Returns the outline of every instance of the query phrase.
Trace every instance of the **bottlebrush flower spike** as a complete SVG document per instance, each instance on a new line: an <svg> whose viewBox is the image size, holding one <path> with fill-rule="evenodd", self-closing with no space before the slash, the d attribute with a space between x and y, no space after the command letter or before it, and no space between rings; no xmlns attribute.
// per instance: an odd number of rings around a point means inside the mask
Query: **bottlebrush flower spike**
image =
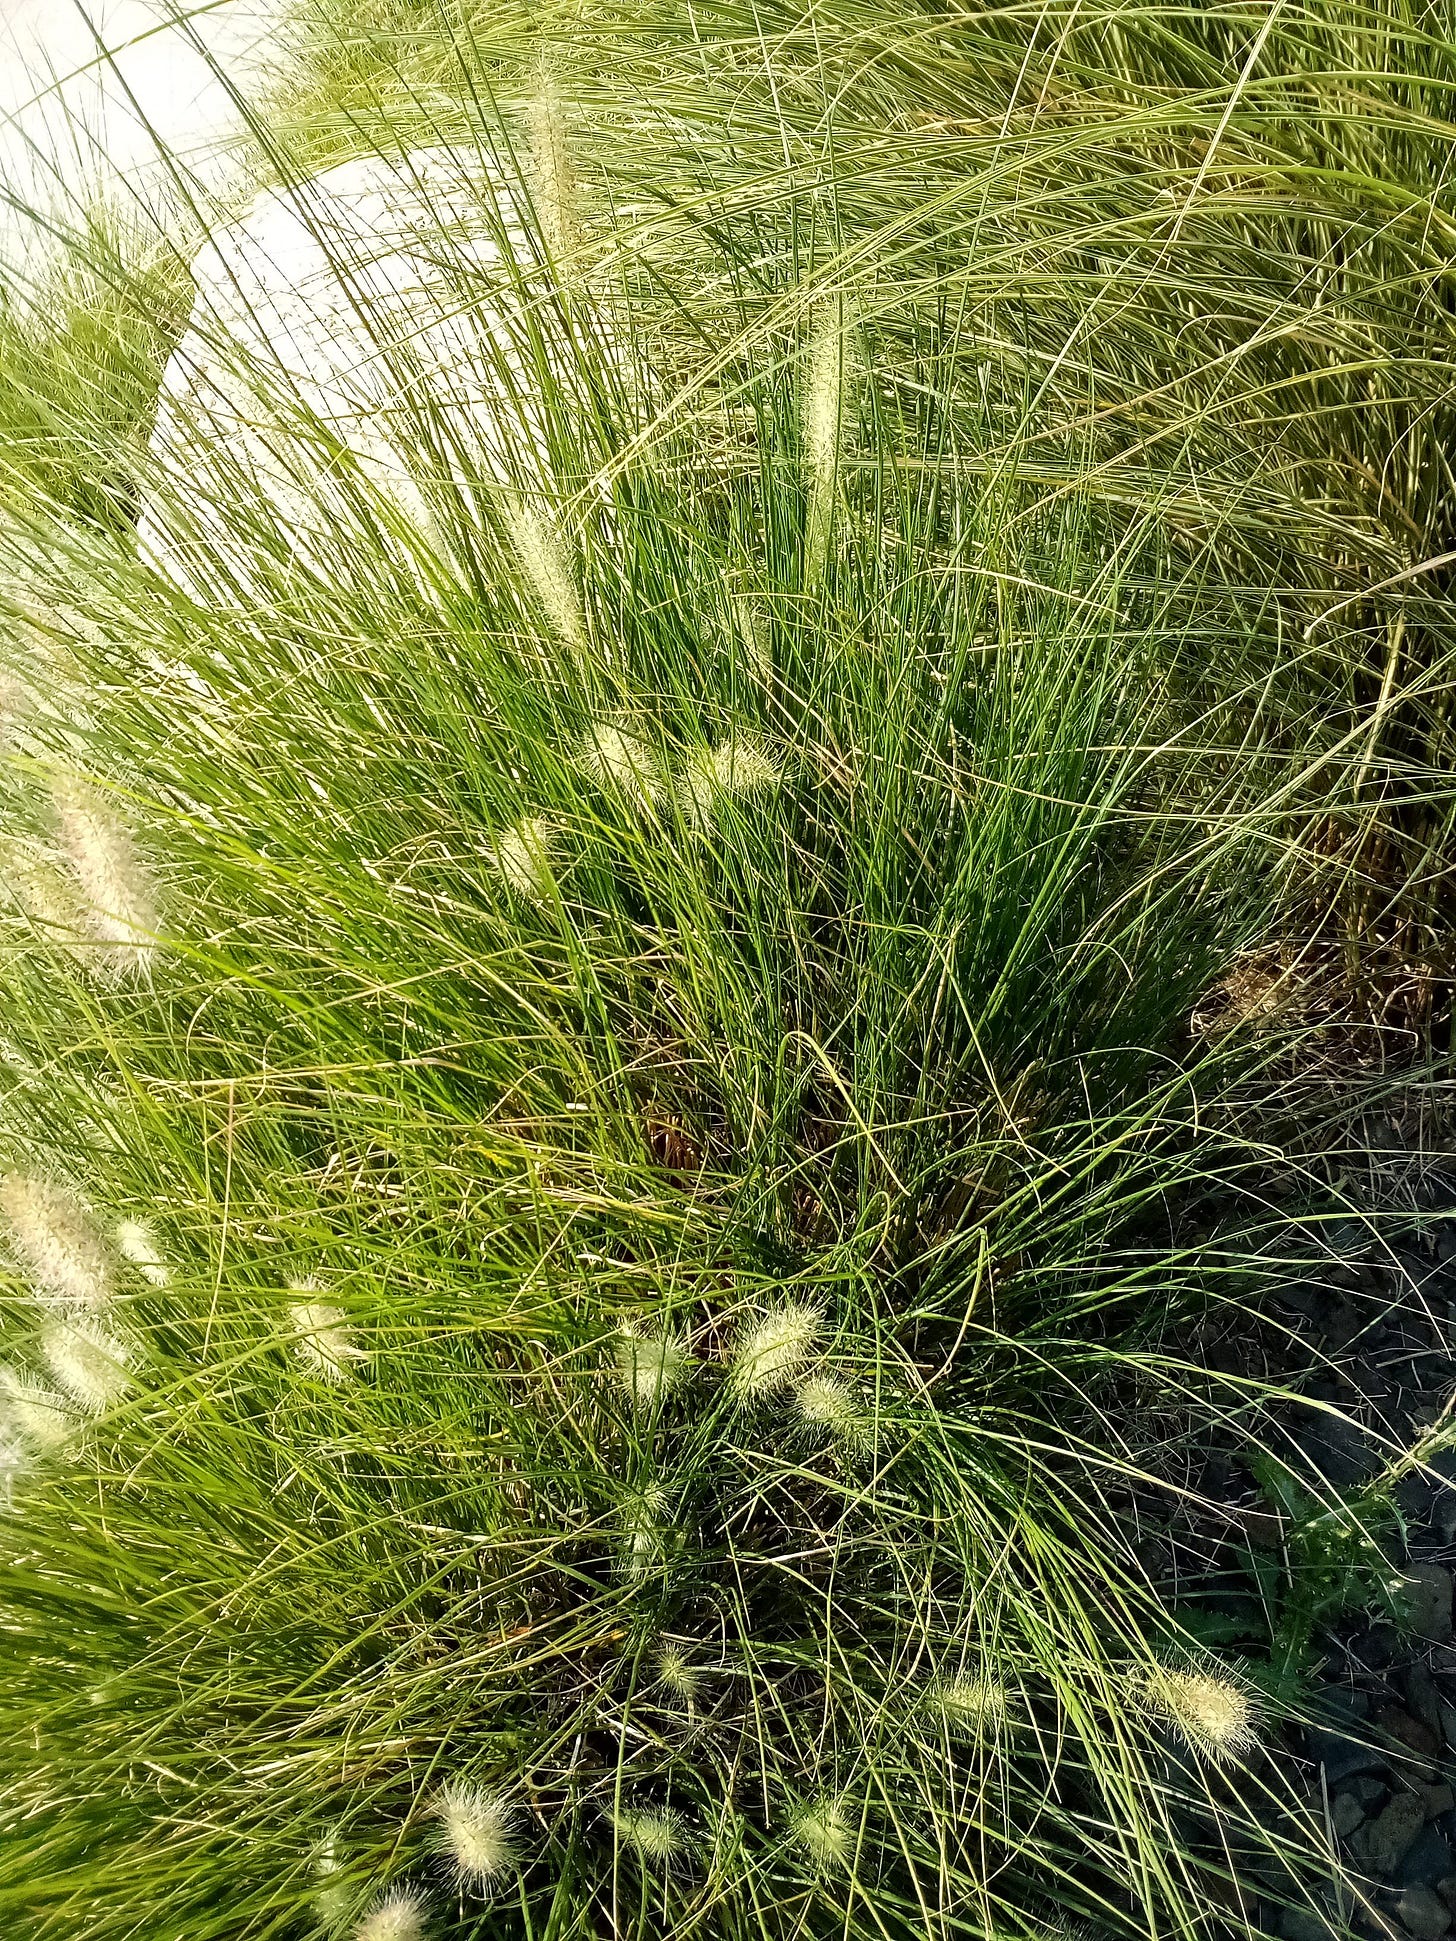
<svg viewBox="0 0 1456 1941"><path fill-rule="evenodd" d="M947 1726L954 1732L977 1738L991 1737L1006 1719L1008 1700L1006 1686L983 1672L944 1681L933 1688L932 1701Z"/></svg>
<svg viewBox="0 0 1456 1941"><path fill-rule="evenodd" d="M11 1367L0 1367L0 1419L33 1448L44 1450L57 1448L69 1439L75 1425L63 1396L40 1381Z"/></svg>
<svg viewBox="0 0 1456 1941"><path fill-rule="evenodd" d="M525 107L531 143L531 186L535 208L549 255L559 271L579 247L580 229L577 213L577 183L570 150L567 122L555 76L545 64L539 69L535 88Z"/></svg>
<svg viewBox="0 0 1456 1941"><path fill-rule="evenodd" d="M682 1647L673 1643L664 1643L658 1653L658 1674L661 1684L671 1693L690 1705L698 1694L702 1676Z"/></svg>
<svg viewBox="0 0 1456 1941"><path fill-rule="evenodd" d="M812 1427L824 1430L836 1440L853 1449L865 1449L873 1441L873 1425L857 1397L845 1384L830 1376L817 1374L802 1384L796 1396L796 1405L801 1418Z"/></svg>
<svg viewBox="0 0 1456 1941"><path fill-rule="evenodd" d="M792 1303L772 1312L749 1329L739 1342L730 1369L730 1382L744 1398L754 1398L784 1386L798 1377L816 1353L823 1329L823 1315L818 1309Z"/></svg>
<svg viewBox="0 0 1456 1941"><path fill-rule="evenodd" d="M6 1512L13 1510L15 1484L30 1468L30 1452L21 1438L10 1429L0 1429L0 1501Z"/></svg>
<svg viewBox="0 0 1456 1941"><path fill-rule="evenodd" d="M1130 1678L1134 1697L1147 1709L1173 1727L1191 1750L1221 1764L1251 1752L1258 1743L1258 1711L1253 1695L1239 1680L1200 1669L1160 1665L1136 1671Z"/></svg>
<svg viewBox="0 0 1456 1941"><path fill-rule="evenodd" d="M380 1898L354 1929L354 1941L422 1941L425 1933L424 1904L422 1896L413 1889L401 1888L392 1890Z"/></svg>
<svg viewBox="0 0 1456 1941"><path fill-rule="evenodd" d="M315 1852L313 1866L318 1886L312 1898L322 1924L331 1929L339 1927L348 1913L355 1894L345 1876L338 1830L332 1830L323 1838Z"/></svg>
<svg viewBox="0 0 1456 1941"><path fill-rule="evenodd" d="M668 1533L666 1514L670 1506L666 1490L659 1484L652 1484L624 1502L622 1514L627 1570L634 1575L645 1572L665 1555Z"/></svg>
<svg viewBox="0 0 1456 1941"><path fill-rule="evenodd" d="M134 1351L98 1322L79 1318L54 1324L43 1337L42 1348L56 1381L86 1415L100 1415L118 1402L132 1384L128 1369Z"/></svg>
<svg viewBox="0 0 1456 1941"><path fill-rule="evenodd" d="M583 656L588 646L579 593L566 545L555 522L539 511L518 502L508 508L505 518L506 532L530 586L561 642Z"/></svg>
<svg viewBox="0 0 1456 1941"><path fill-rule="evenodd" d="M0 1205L21 1255L32 1274L38 1290L52 1299L95 1310L108 1306L114 1294L111 1260L94 1219L74 1190L55 1181L17 1173L0 1182Z"/></svg>
<svg viewBox="0 0 1456 1941"><path fill-rule="evenodd" d="M461 1886L476 1892L483 1891L515 1863L512 1835L515 1812L504 1795L490 1788L452 1780L442 1789L434 1808L440 1822L440 1841Z"/></svg>
<svg viewBox="0 0 1456 1941"><path fill-rule="evenodd" d="M696 828L706 828L724 800L749 797L775 789L782 779L782 769L762 742L750 736L738 736L727 739L715 749L696 750L685 760L676 782L679 806L685 822Z"/></svg>
<svg viewBox="0 0 1456 1941"><path fill-rule="evenodd" d="M811 339L801 411L801 431L809 494L806 576L811 585L822 575L826 559L844 444L857 383L859 356L852 308L841 293L822 304Z"/></svg>
<svg viewBox="0 0 1456 1941"><path fill-rule="evenodd" d="M793 1840L805 1851L816 1866L825 1867L844 1863L849 1856L853 1832L840 1802L833 1799L825 1799L811 1804L796 1815L792 1827Z"/></svg>
<svg viewBox="0 0 1456 1941"><path fill-rule="evenodd" d="M344 1309L333 1303L312 1298L319 1291L317 1282L305 1281L293 1285L289 1291L304 1298L293 1301L289 1309L289 1319L296 1352L314 1374L330 1382L344 1382L352 1376L358 1365L369 1360L368 1351L357 1345Z"/></svg>
<svg viewBox="0 0 1456 1941"><path fill-rule="evenodd" d="M654 753L641 737L608 723L597 723L589 729L582 748L582 765L599 785L619 794L638 812L654 808L661 791L661 775Z"/></svg>
<svg viewBox="0 0 1456 1941"><path fill-rule="evenodd" d="M551 830L544 818L527 818L496 836L490 844L489 857L493 869L505 885L517 896L538 906L544 906L550 902L556 888L550 858Z"/></svg>
<svg viewBox="0 0 1456 1941"><path fill-rule="evenodd" d="M686 1373L687 1355L681 1343L673 1338L639 1335L625 1328L617 1343L616 1351L618 1376L629 1398L639 1411L650 1411Z"/></svg>
<svg viewBox="0 0 1456 1941"><path fill-rule="evenodd" d="M613 1823L620 1839L642 1859L652 1861L670 1861L683 1851L684 1841L681 1820L677 1814L669 1810L649 1811L623 1811L615 1816Z"/></svg>
<svg viewBox="0 0 1456 1941"><path fill-rule="evenodd" d="M154 886L130 830L100 795L80 778L65 775L54 782L52 791L59 841L85 901L84 930L103 949L102 961L115 972L145 973L155 954L159 918Z"/></svg>
<svg viewBox="0 0 1456 1941"><path fill-rule="evenodd" d="M157 1288L166 1287L170 1281L170 1270L159 1250L151 1229L143 1223L124 1220L117 1229L117 1244L124 1258L138 1267L146 1279Z"/></svg>

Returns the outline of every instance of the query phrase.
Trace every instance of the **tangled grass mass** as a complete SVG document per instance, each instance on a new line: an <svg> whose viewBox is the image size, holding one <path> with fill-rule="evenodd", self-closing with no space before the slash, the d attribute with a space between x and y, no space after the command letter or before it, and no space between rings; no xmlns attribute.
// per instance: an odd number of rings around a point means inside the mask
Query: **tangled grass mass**
<svg viewBox="0 0 1456 1941"><path fill-rule="evenodd" d="M1389 1542L1403 1486L1449 1447L1441 1408L1343 1491L1310 1458L1309 1426L1343 1407L1288 1375L1278 1299L1363 1245L1421 1235L1449 1141L1453 781L1451 564L1456 15L1400 0L1182 6L610 4L570 9L316 0L230 188L190 194L166 237L108 210L0 307L0 600L4 606L0 1179L0 1926L27 1941L633 1937L1192 1941L1393 1931L1296 1754L1333 1613L1407 1624ZM1215 1467L1256 1481L1275 1527L1233 1601L1155 1539L1222 1514Z"/></svg>

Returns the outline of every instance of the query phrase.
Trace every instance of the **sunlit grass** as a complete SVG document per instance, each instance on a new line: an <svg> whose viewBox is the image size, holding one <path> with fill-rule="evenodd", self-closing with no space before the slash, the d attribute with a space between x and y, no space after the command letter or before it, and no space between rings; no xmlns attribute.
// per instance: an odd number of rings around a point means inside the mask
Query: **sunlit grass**
<svg viewBox="0 0 1456 1941"><path fill-rule="evenodd" d="M520 213L526 259L483 270L441 213L435 300L500 322L481 382L539 381L540 408L469 426L349 277L394 394L401 491L270 381L251 397L267 451L303 455L280 513L238 447L205 483L147 445L151 388L181 324L175 282L78 238L74 306L4 320L0 388L12 695L6 776L7 1465L12 1491L0 1758L9 1792L0 1907L38 1936L345 1934L975 1935L1252 1933L1256 1851L1291 1843L1278 1897L1319 1873L1319 1838L1260 1749L1291 1689L1199 1654L1141 1565L1118 1495L1216 1418L1260 1437L1260 1388L1189 1365L1181 1322L1298 1270L1296 1216L1329 1212L1314 1179L1272 1203L1271 1164L1298 1178L1322 1125L1276 1011L1224 1035L1191 1028L1209 988L1261 955L1412 948L1439 915L1447 647L1431 573L1320 616L1433 545L1444 503L1415 168L1374 198L1376 168L1435 138L1387 74L1345 135L1290 90L1344 98L1369 16L1258 33L1232 16L869 15L604 18L591 55L548 25L414 9L315 21L334 41L258 142L279 180L350 153L450 142L509 192L479 220L497 244ZM96 497L90 455L105 446L126 483ZM1413 78L1443 57L1411 34L1400 57ZM138 557L131 492L159 543Z"/></svg>

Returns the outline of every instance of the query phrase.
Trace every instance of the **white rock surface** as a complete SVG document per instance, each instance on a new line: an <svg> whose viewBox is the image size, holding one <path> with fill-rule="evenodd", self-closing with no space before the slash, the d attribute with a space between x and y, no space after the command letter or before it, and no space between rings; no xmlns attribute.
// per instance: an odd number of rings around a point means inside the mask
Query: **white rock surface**
<svg viewBox="0 0 1456 1941"><path fill-rule="evenodd" d="M349 557L348 536L367 530L405 567L445 556L480 484L529 483L550 471L530 335L552 332L542 279L525 284L535 261L509 190L474 151L437 148L343 162L301 185L266 192L233 225L218 230L193 264L197 295L188 330L166 368L152 449L159 470L140 523L141 552L180 587L209 604L244 600L261 578L252 549L256 533L284 534L290 559L313 572L337 574Z"/></svg>
<svg viewBox="0 0 1456 1941"><path fill-rule="evenodd" d="M73 225L98 199L164 224L176 193L174 170L203 185L223 181L244 122L234 91L246 95L275 65L282 0L230 0L194 10L153 0L0 0L0 267L21 290L56 246L50 227Z"/></svg>

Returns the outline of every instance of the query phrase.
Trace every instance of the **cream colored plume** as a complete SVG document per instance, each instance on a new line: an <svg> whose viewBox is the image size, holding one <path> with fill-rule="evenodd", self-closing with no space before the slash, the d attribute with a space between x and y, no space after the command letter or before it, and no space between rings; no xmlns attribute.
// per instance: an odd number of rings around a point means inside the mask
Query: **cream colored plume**
<svg viewBox="0 0 1456 1941"><path fill-rule="evenodd" d="M651 810L661 794L662 778L652 750L639 736L610 723L599 723L589 729L582 747L582 765L598 784L623 798L636 810Z"/></svg>
<svg viewBox="0 0 1456 1941"><path fill-rule="evenodd" d="M528 817L491 838L487 854L492 868L505 887L524 900L543 907L551 901L555 890L555 880L551 864L552 829L544 818Z"/></svg>
<svg viewBox="0 0 1456 1941"><path fill-rule="evenodd" d="M18 1253L32 1277L38 1292L52 1300L95 1310L106 1308L114 1297L112 1260L94 1217L74 1189L53 1179L15 1172L0 1182L0 1210L7 1221Z"/></svg>
<svg viewBox="0 0 1456 1941"><path fill-rule="evenodd" d="M1202 1669L1159 1665L1131 1673L1132 1694L1144 1707L1173 1728L1191 1750L1221 1764L1253 1751L1258 1743L1258 1709L1252 1693L1236 1678Z"/></svg>
<svg viewBox="0 0 1456 1941"><path fill-rule="evenodd" d="M581 243L576 173L572 161L568 123L557 80L548 64L538 68L535 86L525 105L530 140L531 184L534 205L548 253L558 272L569 272Z"/></svg>
<svg viewBox="0 0 1456 1941"><path fill-rule="evenodd" d="M667 1811L631 1810L615 1815L614 1826L621 1840L643 1860L660 1862L672 1859L682 1851L684 1842L681 1822L677 1814Z"/></svg>
<svg viewBox="0 0 1456 1941"><path fill-rule="evenodd" d="M369 1361L368 1351L358 1345L344 1309L336 1304L317 1298L320 1290L317 1282L309 1280L293 1284L288 1291L298 1297L289 1304L288 1317L295 1351L313 1374L327 1381L341 1383L351 1378L360 1364Z"/></svg>
<svg viewBox="0 0 1456 1941"><path fill-rule="evenodd" d="M565 540L555 521L536 509L516 500L507 506L504 523L510 542L530 586L561 642L578 654L586 654L587 638L580 596Z"/></svg>
<svg viewBox="0 0 1456 1941"><path fill-rule="evenodd" d="M716 748L694 750L682 764L676 783L679 806L685 822L693 827L705 828L725 801L752 797L775 789L782 780L782 769L762 741L750 735L733 735Z"/></svg>
<svg viewBox="0 0 1456 1941"><path fill-rule="evenodd" d="M812 585L823 575L858 379L859 345L853 307L841 292L822 302L810 340L801 404L801 438L809 498L806 555L806 576Z"/></svg>
<svg viewBox="0 0 1456 1941"><path fill-rule="evenodd" d="M687 1369L687 1354L682 1344L673 1338L641 1335L625 1328L616 1343L617 1372L623 1388L637 1410L649 1411L681 1378Z"/></svg>
<svg viewBox="0 0 1456 1941"><path fill-rule="evenodd" d="M154 1286L160 1288L170 1283L170 1270L159 1249L152 1230L144 1222L124 1221L117 1227L117 1244L123 1257L138 1268L144 1277Z"/></svg>
<svg viewBox="0 0 1456 1941"><path fill-rule="evenodd" d="M393 1889L381 1898L355 1927L353 1941L422 1941L425 1934L424 1903L422 1896L410 1888Z"/></svg>
<svg viewBox="0 0 1456 1941"><path fill-rule="evenodd" d="M787 1385L800 1376L814 1358L823 1330L823 1316L819 1309L799 1304L788 1304L764 1316L741 1336L728 1371L732 1385L746 1398L754 1398Z"/></svg>
<svg viewBox="0 0 1456 1941"><path fill-rule="evenodd" d="M0 1370L0 1416L23 1442L36 1450L50 1450L62 1446L73 1434L74 1422L65 1399L60 1393L31 1376L4 1365Z"/></svg>
<svg viewBox="0 0 1456 1941"><path fill-rule="evenodd" d="M42 1349L56 1382L84 1414L101 1415L120 1401L131 1385L129 1366L133 1358L132 1347L98 1322L89 1319L78 1318L54 1324L42 1337Z"/></svg>
<svg viewBox="0 0 1456 1941"><path fill-rule="evenodd" d="M485 1889L515 1864L515 1853L512 1836L515 1814L506 1796L493 1788L452 1780L443 1787L433 1807L440 1823L441 1843L460 1885L476 1893Z"/></svg>
<svg viewBox="0 0 1456 1941"><path fill-rule="evenodd" d="M98 947L99 962L114 973L146 973L154 959L159 918L155 887L130 830L118 812L89 784L74 775L56 778L52 790L59 844L81 893L83 934Z"/></svg>
<svg viewBox="0 0 1456 1941"><path fill-rule="evenodd" d="M815 1865L822 1868L844 1863L851 1853L852 1831L840 1800L830 1798L812 1803L798 1813L792 1823L793 1839Z"/></svg>

